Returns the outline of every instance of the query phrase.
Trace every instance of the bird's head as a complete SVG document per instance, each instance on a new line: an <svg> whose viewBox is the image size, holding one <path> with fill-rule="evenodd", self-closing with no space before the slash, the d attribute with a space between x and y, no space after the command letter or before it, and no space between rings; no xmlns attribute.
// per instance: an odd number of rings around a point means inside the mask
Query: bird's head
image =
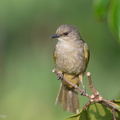
<svg viewBox="0 0 120 120"><path fill-rule="evenodd" d="M62 25L57 28L59 29L57 29L55 34L50 37L52 40L52 38L56 38L60 41L71 41L80 40L80 36L79 32L76 27L68 24L64 24L66 25Z"/></svg>

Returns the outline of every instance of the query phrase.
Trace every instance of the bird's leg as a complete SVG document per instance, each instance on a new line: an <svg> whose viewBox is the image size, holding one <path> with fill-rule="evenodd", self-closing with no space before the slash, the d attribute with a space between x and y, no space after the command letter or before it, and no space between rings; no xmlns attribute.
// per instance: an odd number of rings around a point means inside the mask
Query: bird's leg
<svg viewBox="0 0 120 120"><path fill-rule="evenodd" d="M84 75L80 75L78 76L81 83L83 89L81 93L79 94L84 95L86 93L86 89L83 82L82 77Z"/></svg>

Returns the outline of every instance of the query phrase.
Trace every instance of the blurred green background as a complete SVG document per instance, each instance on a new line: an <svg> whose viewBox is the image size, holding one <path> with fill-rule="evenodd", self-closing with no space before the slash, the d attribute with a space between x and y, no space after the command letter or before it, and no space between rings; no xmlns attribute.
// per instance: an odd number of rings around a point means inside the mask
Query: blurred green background
<svg viewBox="0 0 120 120"><path fill-rule="evenodd" d="M111 33L107 23L106 19L101 21L97 21L94 14L93 1L87 0L79 0L75 1L71 0L58 0L60 1L53 0L49 1L41 0L1 0L0 3L0 120L4 119L7 120L61 120L66 117L72 114L71 113L65 112L59 106L55 106L55 100L59 89L60 81L57 80L57 76L51 72L53 68L54 70L53 51L57 40L53 40L49 39L51 35L53 35L58 26L62 24L69 24L77 26L81 34L82 38L86 41L89 46L91 54L89 65L87 71L91 71L93 82L95 87L105 99L111 100L112 99L120 99L120 45L116 37ZM89 100L84 97L80 96L80 101L81 107ZM84 78L85 85L88 86L87 79L86 75ZM91 94L88 87L87 88L87 92Z"/></svg>

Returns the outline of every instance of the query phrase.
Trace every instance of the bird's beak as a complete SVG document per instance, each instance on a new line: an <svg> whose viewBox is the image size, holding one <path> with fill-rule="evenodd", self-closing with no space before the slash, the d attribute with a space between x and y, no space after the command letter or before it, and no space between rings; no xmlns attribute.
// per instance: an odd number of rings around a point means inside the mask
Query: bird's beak
<svg viewBox="0 0 120 120"><path fill-rule="evenodd" d="M55 34L51 36L50 39L61 37L57 34Z"/></svg>

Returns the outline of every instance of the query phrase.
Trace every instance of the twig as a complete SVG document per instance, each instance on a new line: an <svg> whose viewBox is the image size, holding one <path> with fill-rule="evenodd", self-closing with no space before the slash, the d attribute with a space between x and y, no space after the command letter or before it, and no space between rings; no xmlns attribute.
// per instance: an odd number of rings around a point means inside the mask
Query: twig
<svg viewBox="0 0 120 120"><path fill-rule="evenodd" d="M98 91L95 90L93 85L91 77L91 73L89 72L87 72L86 76L88 77L89 85L91 90L94 95L99 95Z"/></svg>
<svg viewBox="0 0 120 120"><path fill-rule="evenodd" d="M100 96L98 91L94 89L94 87L92 83L91 74L90 72L87 72L86 76L88 77L88 80L90 88L93 94L91 95L90 100L92 102L100 102L102 100L102 96Z"/></svg>
<svg viewBox="0 0 120 120"><path fill-rule="evenodd" d="M113 118L115 120L116 120L115 111L115 109L110 109L112 110ZM114 103L114 100L110 100L110 102ZM118 112L120 112L119 110Z"/></svg>
<svg viewBox="0 0 120 120"><path fill-rule="evenodd" d="M82 110L85 110L91 103L91 101L89 101L83 106Z"/></svg>
<svg viewBox="0 0 120 120"><path fill-rule="evenodd" d="M115 109L113 110L120 112L118 109L117 105L114 103L105 99L102 99L102 101L100 103L106 106L111 109Z"/></svg>
<svg viewBox="0 0 120 120"><path fill-rule="evenodd" d="M113 118L115 120L116 120L115 111L114 109L110 109L112 110Z"/></svg>

